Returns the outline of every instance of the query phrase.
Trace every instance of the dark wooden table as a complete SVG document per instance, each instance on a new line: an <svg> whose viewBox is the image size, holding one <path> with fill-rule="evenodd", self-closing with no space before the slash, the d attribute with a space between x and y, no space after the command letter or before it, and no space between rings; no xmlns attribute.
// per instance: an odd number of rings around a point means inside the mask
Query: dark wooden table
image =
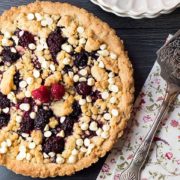
<svg viewBox="0 0 180 180"><path fill-rule="evenodd" d="M98 7L93 4L88 0L61 0L61 2L68 2L75 5L86 9L91 12L104 21L108 23L111 27L115 29L118 35L123 39L134 67L135 72L134 73L135 79L136 95L137 95L145 80L156 58L156 51L163 43L165 39L169 33L175 33L180 27L180 9L178 9L172 13L168 15L163 15L157 18L153 19L149 19L135 20L128 18L124 18L118 17L112 14L105 12ZM63 177L51 178L54 180L79 180L83 179L90 180L95 180L106 158L102 158L99 162L95 164L91 167L87 169L77 173L70 177ZM32 178L24 177L20 175L16 175L10 171L2 167L0 169L0 180L32 180ZM11 6L15 6L23 4L27 4L29 2L34 2L31 0L0 0L0 14L5 10L10 8Z"/></svg>

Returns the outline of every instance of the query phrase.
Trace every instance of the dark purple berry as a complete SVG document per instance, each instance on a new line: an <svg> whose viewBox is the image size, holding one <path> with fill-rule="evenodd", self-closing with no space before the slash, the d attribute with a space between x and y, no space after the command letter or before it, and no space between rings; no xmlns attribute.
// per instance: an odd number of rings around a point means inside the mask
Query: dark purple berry
<svg viewBox="0 0 180 180"><path fill-rule="evenodd" d="M41 69L41 65L37 58L33 60L32 59L33 64L36 69Z"/></svg>
<svg viewBox="0 0 180 180"><path fill-rule="evenodd" d="M92 92L91 95L92 102L94 102L98 99L101 99L102 98L100 92L96 90L97 91Z"/></svg>
<svg viewBox="0 0 180 180"><path fill-rule="evenodd" d="M92 87L88 85L87 86L87 82L80 82L75 85L75 86L77 93L85 97L85 96L90 95L92 91Z"/></svg>
<svg viewBox="0 0 180 180"><path fill-rule="evenodd" d="M10 119L10 115L9 114L1 113L0 116L0 129L5 126L7 126Z"/></svg>
<svg viewBox="0 0 180 180"><path fill-rule="evenodd" d="M10 106L10 101L11 100L7 99L7 96L2 94L1 92L0 94L0 108L2 109Z"/></svg>
<svg viewBox="0 0 180 180"><path fill-rule="evenodd" d="M67 73L70 71L72 71L72 67L68 65L65 65L63 69L64 72Z"/></svg>
<svg viewBox="0 0 180 180"><path fill-rule="evenodd" d="M35 45L35 42L34 35L27 31L24 31L23 32L23 33L20 37L20 31L21 33L22 31L21 31L20 30L18 34L19 40L18 44L21 46L25 48L26 46L27 48L29 44L34 43Z"/></svg>
<svg viewBox="0 0 180 180"><path fill-rule="evenodd" d="M51 53L51 54L54 60L55 58L56 60L56 57L57 53L61 50L61 46L66 40L67 39L63 37L61 31L60 27L57 27L54 31L50 33L47 39L47 44Z"/></svg>
<svg viewBox="0 0 180 180"><path fill-rule="evenodd" d="M20 75L19 71L17 71L14 76L13 79L14 85L16 86L16 90L18 90L19 86L19 83L21 79L20 80Z"/></svg>
<svg viewBox="0 0 180 180"><path fill-rule="evenodd" d="M43 152L47 153L52 152L57 153L61 153L64 149L65 142L63 138L54 136L52 136L46 140L44 140L44 142L42 146L43 146Z"/></svg>
<svg viewBox="0 0 180 180"><path fill-rule="evenodd" d="M74 117L69 116L68 117L67 116L65 120L61 125L61 129L64 130L66 136L68 136L72 134L73 128L75 121L73 118Z"/></svg>
<svg viewBox="0 0 180 180"><path fill-rule="evenodd" d="M69 115L76 120L79 115L80 117L81 112L82 114L81 108L77 101L74 101L72 105L73 112Z"/></svg>
<svg viewBox="0 0 180 180"><path fill-rule="evenodd" d="M20 55L17 51L16 53L11 51L10 47L4 47L4 48L1 53L2 59L3 62L7 62L11 64L16 62L20 57Z"/></svg>
<svg viewBox="0 0 180 180"><path fill-rule="evenodd" d="M23 119L20 124L20 131L21 133L25 133L29 134L34 128L34 120L29 117L29 113L25 113L23 117Z"/></svg>
<svg viewBox="0 0 180 180"><path fill-rule="evenodd" d="M52 117L53 114L51 110L45 110L42 108L40 108L37 113L36 117L34 121L34 125L35 129L38 129L43 130L47 123L48 124L49 122L49 118Z"/></svg>
<svg viewBox="0 0 180 180"><path fill-rule="evenodd" d="M85 51L75 54L75 58L74 63L76 67L83 67L87 66L88 58L88 53L87 53Z"/></svg>

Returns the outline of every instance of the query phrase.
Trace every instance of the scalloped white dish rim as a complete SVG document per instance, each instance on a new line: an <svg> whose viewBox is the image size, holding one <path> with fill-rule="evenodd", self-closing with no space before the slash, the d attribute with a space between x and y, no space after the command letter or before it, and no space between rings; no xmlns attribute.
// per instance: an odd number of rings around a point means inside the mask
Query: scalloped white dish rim
<svg viewBox="0 0 180 180"><path fill-rule="evenodd" d="M149 18L153 18L157 17L162 14L167 14L173 11L177 8L180 7L180 3L175 6L175 7L167 9L162 9L162 10L157 12L157 13L150 14L148 13L143 13L135 15L136 14L130 14L131 11L126 12L128 13L124 12L126 13L121 13L114 10L109 7L104 6L101 4L96 0L89 0L93 3L97 5L102 8L102 9L106 11L114 14L118 16L125 17L130 17L136 19Z"/></svg>
<svg viewBox="0 0 180 180"><path fill-rule="evenodd" d="M180 2L176 2L174 5L168 6L162 6L162 8L158 10L154 10L154 11L146 9L145 8L138 11L131 9L133 10L127 10L129 11L122 9L121 10L118 6L114 5L113 4L110 8L110 5L106 3L102 0L96 0L97 2L105 7L109 8L113 10L118 13L121 13L126 14L124 13L128 14L127 13L131 15L136 15L147 14L151 14L151 15L159 13L162 11L168 11L178 6L179 3L180 5Z"/></svg>

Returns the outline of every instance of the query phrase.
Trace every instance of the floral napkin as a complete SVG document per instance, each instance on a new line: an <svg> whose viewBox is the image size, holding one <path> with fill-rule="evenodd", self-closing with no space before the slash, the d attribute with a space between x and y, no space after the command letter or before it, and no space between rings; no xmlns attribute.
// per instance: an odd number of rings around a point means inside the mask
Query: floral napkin
<svg viewBox="0 0 180 180"><path fill-rule="evenodd" d="M134 105L132 121L128 126L124 135L118 142L113 149L108 157L99 174L96 180L119 180L120 175L123 170L127 168L133 158L133 154L137 149L140 145L151 126L158 112L163 100L165 94L166 84L164 80L160 76L160 67L156 61ZM168 117L162 121L162 122L154 140L149 157L142 171L141 176L141 180L180 180L180 94L172 106Z"/></svg>

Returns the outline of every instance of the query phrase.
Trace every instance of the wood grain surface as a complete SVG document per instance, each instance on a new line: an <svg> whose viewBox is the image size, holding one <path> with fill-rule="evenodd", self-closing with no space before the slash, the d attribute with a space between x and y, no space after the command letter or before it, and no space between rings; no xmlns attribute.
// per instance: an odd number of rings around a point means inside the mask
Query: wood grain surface
<svg viewBox="0 0 180 180"><path fill-rule="evenodd" d="M163 15L157 18L153 19L148 19L136 20L128 18L124 18L118 17L110 13L105 12L98 7L93 4L88 0L60 0L60 2L68 2L75 5L86 9L104 21L108 23L111 27L115 29L117 33L121 38L124 42L126 49L133 64L134 68L136 95L137 95L141 88L151 69L156 58L156 53L157 49L161 47L165 39L169 33L175 33L180 27L180 9L178 9L172 13L167 15ZM95 180L101 168L105 158L101 158L99 162L95 164L91 167L82 171L77 173L70 177L66 177L48 178L45 180L84 180ZM0 167L0 180L33 180L29 177L24 177L20 175L16 175L10 171L3 167ZM0 0L0 13L7 9L11 7L29 3L34 1L30 0ZM37 177L35 180L39 180Z"/></svg>

